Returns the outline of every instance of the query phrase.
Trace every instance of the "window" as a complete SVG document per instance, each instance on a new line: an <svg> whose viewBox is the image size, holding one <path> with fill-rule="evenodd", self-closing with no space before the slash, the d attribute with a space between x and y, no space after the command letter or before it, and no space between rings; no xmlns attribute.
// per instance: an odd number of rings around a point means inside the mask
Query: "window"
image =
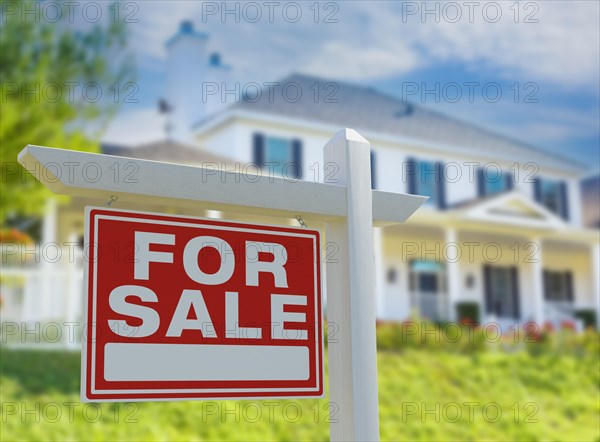
<svg viewBox="0 0 600 442"><path fill-rule="evenodd" d="M446 208L445 195L445 188L443 176L443 164L439 162L424 161L420 160L408 159L407 162L406 173L408 180L408 192L417 195L429 196L428 205L432 205L442 209Z"/></svg>
<svg viewBox="0 0 600 442"><path fill-rule="evenodd" d="M280 137L268 136L258 133L253 135L253 148L254 162L260 167L268 170L278 176L282 176L288 178L301 178L302 174L302 142L297 139L288 139Z"/></svg>
<svg viewBox="0 0 600 442"><path fill-rule="evenodd" d="M419 176L417 180L417 193L421 195L429 196L428 204L436 205L437 201L437 191L435 167L434 163L425 161L419 161L417 165L419 172Z"/></svg>
<svg viewBox="0 0 600 442"><path fill-rule="evenodd" d="M573 302L572 280L572 276L571 272L550 271L546 270L544 273L544 294L545 300L555 302Z"/></svg>
<svg viewBox="0 0 600 442"><path fill-rule="evenodd" d="M568 203L566 183L562 181L536 178L534 181L534 189L535 199L549 210L560 216L564 219L568 219Z"/></svg>
<svg viewBox="0 0 600 442"><path fill-rule="evenodd" d="M410 287L411 291L416 292L436 294L441 292L445 292L446 288L445 273L445 264L436 261L416 260L412 260L409 265L410 271Z"/></svg>
<svg viewBox="0 0 600 442"><path fill-rule="evenodd" d="M291 141L285 139L273 137L266 137L265 162L269 167L269 169L274 171L275 175L282 176L284 175L284 169L286 169L290 163L293 163L293 155ZM286 174L287 176L287 170L285 170Z"/></svg>
<svg viewBox="0 0 600 442"><path fill-rule="evenodd" d="M488 167L484 168L479 168L477 172L478 195L480 196L494 195L506 191L511 190L513 186L513 176L511 172L505 171L498 168L491 168Z"/></svg>

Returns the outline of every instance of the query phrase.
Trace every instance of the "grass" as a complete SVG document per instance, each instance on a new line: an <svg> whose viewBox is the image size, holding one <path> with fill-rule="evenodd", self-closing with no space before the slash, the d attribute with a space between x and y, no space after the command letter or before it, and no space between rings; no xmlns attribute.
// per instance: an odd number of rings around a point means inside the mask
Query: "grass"
<svg viewBox="0 0 600 442"><path fill-rule="evenodd" d="M511 353L496 351L468 354L419 348L402 351L380 351L378 356L379 376L380 430L382 440L600 440L598 420L600 411L599 400L600 365L597 355L538 354L522 351ZM2 349L0 383L2 407L0 440L329 440L329 416L335 419L335 404L330 405L327 398L321 400L172 402L127 404L79 404L79 354L74 352L17 350Z"/></svg>

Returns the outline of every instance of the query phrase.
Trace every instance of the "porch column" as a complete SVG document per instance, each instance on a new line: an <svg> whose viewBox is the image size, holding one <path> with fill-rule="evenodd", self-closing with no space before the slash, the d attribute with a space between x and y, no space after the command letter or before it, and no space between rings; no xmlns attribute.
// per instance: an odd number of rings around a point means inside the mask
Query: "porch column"
<svg viewBox="0 0 600 442"><path fill-rule="evenodd" d="M405 320L406 319L414 319L413 296L410 279L411 279L411 268L410 261L404 256L402 256L402 262L399 274L399 286L401 290L400 295L400 308L401 316L399 319Z"/></svg>
<svg viewBox="0 0 600 442"><path fill-rule="evenodd" d="M57 280L56 271L58 270L59 264L54 260L54 256L45 256L45 252L49 253L55 249L57 245L57 199L50 197L46 203L42 229L42 234L40 248L40 271L38 278L41 290L38 295L42 297L37 299L40 306L39 312L40 314L39 319L45 320L49 318L56 309L56 303L60 303L63 299L53 299L53 295L61 292L61 286L57 287L57 282L60 286L64 281Z"/></svg>
<svg viewBox="0 0 600 442"><path fill-rule="evenodd" d="M460 296L461 285L460 282L461 280L459 262L461 257L461 250L457 240L457 233L456 228L452 227L445 230L445 237L444 258L446 262L448 306L448 319L451 321L456 321L458 317L456 310L456 303Z"/></svg>
<svg viewBox="0 0 600 442"><path fill-rule="evenodd" d="M55 198L49 197L46 204L42 230L42 242L41 246L43 249L44 245L56 242L57 234L57 202Z"/></svg>
<svg viewBox="0 0 600 442"><path fill-rule="evenodd" d="M539 237L530 238L530 242L537 244L538 253L531 258L530 267L530 273L532 288L531 294L533 298L534 314L534 321L542 327L545 320L544 307L544 297L543 274L543 262L542 257L543 253L542 242ZM524 300L528 296L524 293Z"/></svg>
<svg viewBox="0 0 600 442"><path fill-rule="evenodd" d="M374 258L375 276L375 288L376 310L376 319L381 319L384 317L385 307L385 270L383 244L383 228L374 228L373 231Z"/></svg>
<svg viewBox="0 0 600 442"><path fill-rule="evenodd" d="M591 245L591 258L590 260L592 268L591 270L592 280L592 286L594 297L595 302L596 322L597 329L600 329L600 243L596 243Z"/></svg>

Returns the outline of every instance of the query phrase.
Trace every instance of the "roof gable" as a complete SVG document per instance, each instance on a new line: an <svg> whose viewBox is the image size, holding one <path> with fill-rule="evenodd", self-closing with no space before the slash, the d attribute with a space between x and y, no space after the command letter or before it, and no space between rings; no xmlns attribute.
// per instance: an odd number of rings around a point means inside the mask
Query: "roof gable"
<svg viewBox="0 0 600 442"><path fill-rule="evenodd" d="M481 221L498 224L508 224L539 229L558 229L565 228L567 225L564 220L540 204L532 200L517 190L505 193L483 200L478 203L466 206L461 209L456 209L461 219L476 221Z"/></svg>

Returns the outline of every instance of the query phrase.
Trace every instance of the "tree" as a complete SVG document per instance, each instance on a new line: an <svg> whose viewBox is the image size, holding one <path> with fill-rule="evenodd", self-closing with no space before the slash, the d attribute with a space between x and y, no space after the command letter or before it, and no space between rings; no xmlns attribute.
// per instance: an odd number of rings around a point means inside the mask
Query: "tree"
<svg viewBox="0 0 600 442"><path fill-rule="evenodd" d="M74 24L68 22L69 16L65 13L57 23L51 23L33 14L22 15L21 10L34 11L40 2L8 2L1 0L0 57L1 105L0 120L0 155L1 171L0 222L5 226L7 219L42 214L49 192L17 163L17 155L28 143L86 151L97 151L99 134L116 110L115 88L122 88L133 76L133 69L127 49L127 35L125 26L121 23L112 22L102 25L89 25L86 30L73 30Z"/></svg>

